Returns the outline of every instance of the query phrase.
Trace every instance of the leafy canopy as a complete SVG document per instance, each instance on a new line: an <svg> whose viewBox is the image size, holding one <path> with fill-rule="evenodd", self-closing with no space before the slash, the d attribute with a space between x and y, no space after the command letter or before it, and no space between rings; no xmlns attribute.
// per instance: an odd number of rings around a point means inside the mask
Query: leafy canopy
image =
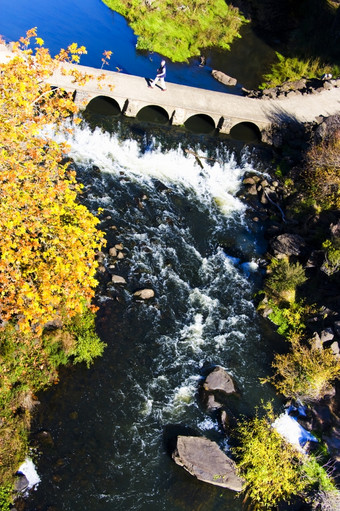
<svg viewBox="0 0 340 511"><path fill-rule="evenodd" d="M13 46L13 58L0 65L0 215L1 219L0 236L0 318L3 323L14 318L24 332L33 331L38 334L46 322L67 316L71 317L83 311L82 298L88 307L94 295L96 266L95 253L103 243L103 234L95 228L99 220L77 201L77 197L81 192L81 186L77 184L75 176L62 161L67 149L65 144L57 144L46 132L51 125L60 130L64 129L63 121L77 110L70 93L53 88L53 73L65 62L78 63L80 55L86 52L85 48L72 44L53 59L40 38L36 38L37 47L34 52L30 47L31 39L36 36L36 30L32 29ZM87 80L75 68L73 72L75 80Z"/></svg>

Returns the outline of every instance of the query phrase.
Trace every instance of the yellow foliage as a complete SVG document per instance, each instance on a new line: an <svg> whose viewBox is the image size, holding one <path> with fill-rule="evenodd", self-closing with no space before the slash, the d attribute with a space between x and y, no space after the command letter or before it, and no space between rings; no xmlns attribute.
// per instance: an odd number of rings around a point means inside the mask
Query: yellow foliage
<svg viewBox="0 0 340 511"><path fill-rule="evenodd" d="M73 44L53 59L40 38L36 38L38 46L34 52L29 47L31 38L36 37L36 30L32 29L14 45L15 55L9 62L0 65L0 205L0 320L5 321L15 319L23 331L39 333L46 322L66 316L71 317L83 310L82 299L88 307L94 295L96 266L95 255L103 243L103 234L95 228L99 220L76 200L82 189L77 183L74 174L68 170L68 166L61 163L67 149L66 145L58 144L46 134L46 128L52 124L62 131L63 119L78 112L70 93L57 89L52 89L49 81L60 62L77 62L80 55L86 52L85 48Z"/></svg>

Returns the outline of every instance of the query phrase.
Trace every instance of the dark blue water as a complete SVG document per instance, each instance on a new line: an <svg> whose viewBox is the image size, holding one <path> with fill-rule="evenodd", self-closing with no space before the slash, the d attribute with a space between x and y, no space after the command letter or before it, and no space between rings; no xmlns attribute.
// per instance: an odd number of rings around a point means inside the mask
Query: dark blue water
<svg viewBox="0 0 340 511"><path fill-rule="evenodd" d="M103 51L107 50L114 51L109 64L105 69L117 71L117 67L126 73L146 77L154 77L161 55L137 51L135 47L137 39L124 18L111 10L100 0L60 0L56 1L34 0L30 2L23 0L0 0L0 34L8 41L18 40L30 28L37 27L39 37L43 38L52 55L58 53L61 47L65 48L73 42L86 46L88 54L82 57L81 64L101 68ZM168 62L168 81L181 84L218 91L240 94L242 85L248 88L255 87L260 81L260 75L266 64L273 59L274 52L257 38L248 27L245 27L243 38L236 41L232 48L232 52L209 51L204 53L207 59L206 67L199 67L199 59L193 59L187 64L174 63ZM235 88L223 86L211 76L211 68L219 69L238 79L238 84Z"/></svg>

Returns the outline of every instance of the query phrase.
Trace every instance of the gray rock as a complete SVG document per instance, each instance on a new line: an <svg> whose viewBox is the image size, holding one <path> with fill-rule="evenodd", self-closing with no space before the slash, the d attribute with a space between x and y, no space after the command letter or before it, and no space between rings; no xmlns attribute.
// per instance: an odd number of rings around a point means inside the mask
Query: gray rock
<svg viewBox="0 0 340 511"><path fill-rule="evenodd" d="M320 338L322 343L324 343L328 341L333 340L334 336L334 334L332 328L328 327L321 331Z"/></svg>
<svg viewBox="0 0 340 511"><path fill-rule="evenodd" d="M228 395L236 393L236 387L232 377L228 374L226 370L219 366L218 366L207 376L203 385L204 390L208 392L212 392L217 391L222 392Z"/></svg>
<svg viewBox="0 0 340 511"><path fill-rule="evenodd" d="M255 184L251 186L247 189L247 193L250 195L255 195L253 196L257 195L257 188Z"/></svg>
<svg viewBox="0 0 340 511"><path fill-rule="evenodd" d="M103 263L105 260L105 254L102 252L98 252L96 255L97 260L99 263Z"/></svg>
<svg viewBox="0 0 340 511"><path fill-rule="evenodd" d="M337 336L340 337L340 321L335 321L333 325Z"/></svg>
<svg viewBox="0 0 340 511"><path fill-rule="evenodd" d="M255 184L255 181L253 177L248 177L244 179L242 183L244 185L249 185L251 186Z"/></svg>
<svg viewBox="0 0 340 511"><path fill-rule="evenodd" d="M176 448L172 455L173 460L198 479L205 482L239 492L243 487L243 481L236 473L236 464L220 449L216 443L204 437L178 436Z"/></svg>
<svg viewBox="0 0 340 511"><path fill-rule="evenodd" d="M339 343L336 341L335 341L331 344L330 348L332 349L333 354L337 357L339 356L340 352Z"/></svg>
<svg viewBox="0 0 340 511"><path fill-rule="evenodd" d="M302 252L306 245L305 240L300 236L296 234L291 234L285 233L287 234L282 234L276 237L271 243L271 248L275 256L281 256L288 255L286 256L294 255L299 256Z"/></svg>
<svg viewBox="0 0 340 511"><path fill-rule="evenodd" d="M237 80L220 71L216 70L212 70L212 76L221 83L228 86L234 86L237 84Z"/></svg>
<svg viewBox="0 0 340 511"><path fill-rule="evenodd" d="M28 488L29 482L25 475L20 473L18 473L14 484L14 490L19 493L22 493Z"/></svg>
<svg viewBox="0 0 340 511"><path fill-rule="evenodd" d="M139 290L133 293L133 295L137 298L141 298L139 299L145 300L153 298L155 295L154 291L151 289L146 289L148 288L140 290Z"/></svg>

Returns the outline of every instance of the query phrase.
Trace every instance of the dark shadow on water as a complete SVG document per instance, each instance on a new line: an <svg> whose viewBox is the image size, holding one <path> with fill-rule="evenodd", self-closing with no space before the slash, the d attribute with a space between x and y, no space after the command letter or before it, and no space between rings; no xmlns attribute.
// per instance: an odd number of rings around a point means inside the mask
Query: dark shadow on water
<svg viewBox="0 0 340 511"><path fill-rule="evenodd" d="M248 122L243 122L236 125L231 129L230 133L230 137L233 139L240 140L246 143L251 141L252 143L261 141L261 135L260 131L255 124Z"/></svg>
<svg viewBox="0 0 340 511"><path fill-rule="evenodd" d="M154 123L163 125L169 123L169 118L168 114L165 109L157 105L151 105L143 108L139 111L136 118L138 121Z"/></svg>
<svg viewBox="0 0 340 511"><path fill-rule="evenodd" d="M104 96L98 96L90 101L86 108L86 111L91 114L106 116L115 116L120 115L121 111L118 103L112 98Z"/></svg>

